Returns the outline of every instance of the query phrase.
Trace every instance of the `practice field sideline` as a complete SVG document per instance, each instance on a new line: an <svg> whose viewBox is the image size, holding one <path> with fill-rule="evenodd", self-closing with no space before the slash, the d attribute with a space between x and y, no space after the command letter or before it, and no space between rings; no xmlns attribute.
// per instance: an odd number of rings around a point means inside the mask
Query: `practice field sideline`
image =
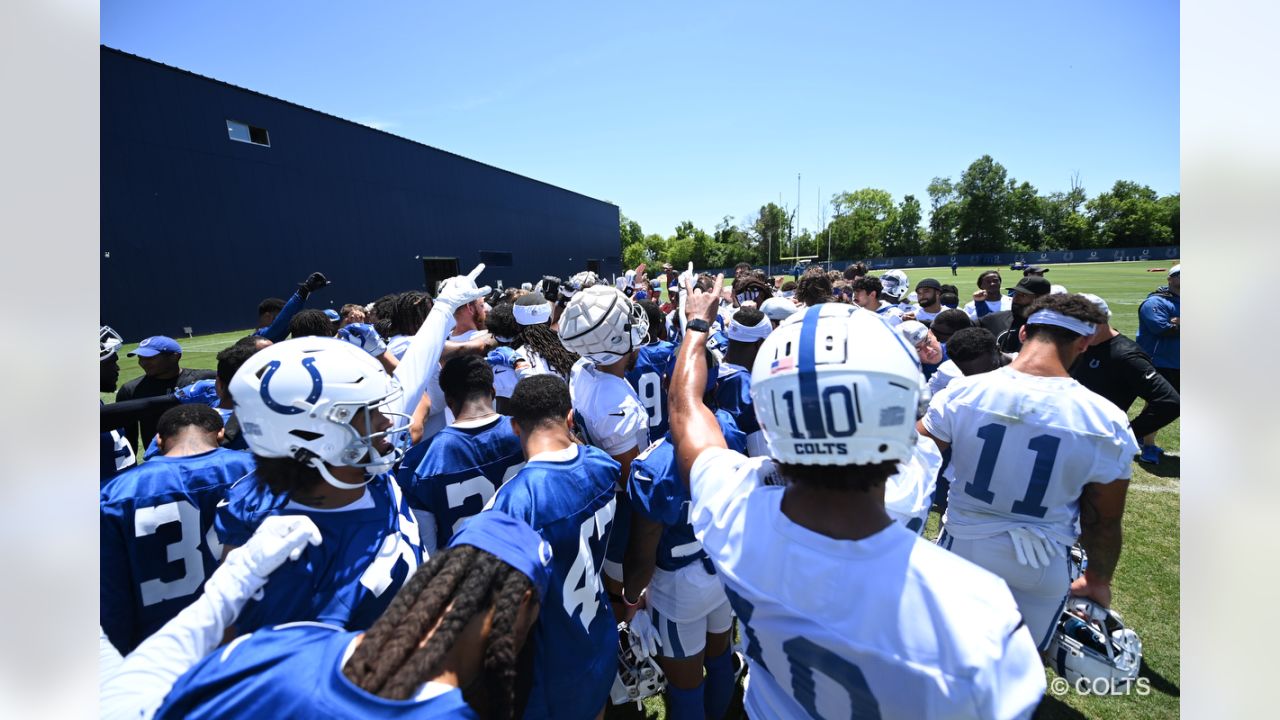
<svg viewBox="0 0 1280 720"><path fill-rule="evenodd" d="M1179 567L1180 459L1173 455L1156 467L1135 463L1124 521L1124 547L1113 586L1114 606L1142 639L1144 658L1141 680L1126 696L1103 697L1048 693L1036 718L1116 718L1120 719L1175 718L1179 712L1180 678L1179 639L1180 578ZM1136 334L1138 306L1154 288L1165 283L1165 272L1177 259L1161 262L1052 265L1045 278L1074 292L1092 292L1104 298L1112 309L1112 325L1131 338ZM182 367L214 369L216 353L251 331L242 331L175 339L184 347ZM979 273L988 268L962 267L954 278L949 268L905 268L911 285L928 276L958 286L962 303L970 300ZM134 358L124 357L142 338L127 338L130 342L120 349L121 385L142 373ZM614 707L607 716L665 718L663 700L651 697L645 704L643 715ZM1158 444L1176 454L1180 448L1180 424L1177 420L1158 434ZM1006 289L1012 287L1023 274L1000 267ZM932 513L925 537L936 537L939 518ZM247 320L253 319L255 307L245 307L241 314ZM341 302L368 302L367 298L341 298ZM112 402L115 393L103 393L102 400ZM1141 408L1142 400L1136 402L1131 417ZM1057 675L1047 670L1050 680Z"/></svg>

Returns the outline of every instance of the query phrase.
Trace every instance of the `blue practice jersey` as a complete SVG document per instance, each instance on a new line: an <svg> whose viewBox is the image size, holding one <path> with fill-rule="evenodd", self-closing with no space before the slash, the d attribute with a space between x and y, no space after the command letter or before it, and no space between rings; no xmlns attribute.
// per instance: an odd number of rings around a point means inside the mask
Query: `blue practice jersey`
<svg viewBox="0 0 1280 720"><path fill-rule="evenodd" d="M201 591L204 583L221 558L222 547L213 529L217 505L234 481L254 470L253 456L247 453L221 448L196 455L181 457L157 457L112 479L100 492L100 621L111 642L124 655L188 605Z"/></svg>
<svg viewBox="0 0 1280 720"><path fill-rule="evenodd" d="M572 458L564 460L533 459L494 495L493 509L528 522L552 548L554 572L530 639L534 649L533 678L525 718L593 719L604 706L617 671L618 633L600 576L606 543L613 523L620 464L595 447L575 446Z"/></svg>
<svg viewBox="0 0 1280 720"><path fill-rule="evenodd" d="M319 623L303 622L276 626L241 637L209 654L177 680L154 717L193 720L225 718L373 718L468 719L478 717L456 688L425 700L392 700L378 697L355 686L341 671L345 653L358 633Z"/></svg>
<svg viewBox="0 0 1280 720"><path fill-rule="evenodd" d="M653 444L632 462L628 488L632 508L646 517L665 526L658 544L657 568L668 571L675 571L693 562L705 559L706 554L696 539L688 518L689 494L679 477L674 446L669 434ZM714 412L729 449L745 453L747 437L735 425L732 417L722 409Z"/></svg>
<svg viewBox="0 0 1280 720"><path fill-rule="evenodd" d="M659 437L666 434L668 427L668 414L667 391L671 372L674 366L676 345L666 341L659 341L643 346L639 350L635 365L626 375L626 380L635 390L649 417L649 437Z"/></svg>
<svg viewBox="0 0 1280 720"><path fill-rule="evenodd" d="M525 463L519 439L512 430L510 417L500 416L494 420L477 427L460 427L456 424L445 428L431 438L422 460L403 489L412 509L431 513L435 521L435 547L444 547L466 519L479 513L501 485L517 473Z"/></svg>
<svg viewBox="0 0 1280 720"><path fill-rule="evenodd" d="M242 633L281 623L300 621L324 622L356 630L367 629L381 615L399 589L424 558L417 522L397 483L387 472L367 483L365 496L351 505L333 510L320 510L304 506L274 494L253 474L230 487L227 504L218 509L217 530L221 541L229 545L243 545L263 519L271 515L302 514L312 518L324 538L320 546L306 546L300 559L274 571L261 599L248 602L235 624Z"/></svg>
<svg viewBox="0 0 1280 720"><path fill-rule="evenodd" d="M100 488L120 472L132 466L137 462L132 444L124 437L125 433L124 427L100 433ZM100 399L100 406L105 404Z"/></svg>

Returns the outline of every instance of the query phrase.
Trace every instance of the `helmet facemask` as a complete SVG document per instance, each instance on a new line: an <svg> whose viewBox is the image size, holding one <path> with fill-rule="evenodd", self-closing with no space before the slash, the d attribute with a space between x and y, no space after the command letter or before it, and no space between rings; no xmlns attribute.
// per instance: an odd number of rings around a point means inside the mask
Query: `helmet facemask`
<svg viewBox="0 0 1280 720"><path fill-rule="evenodd" d="M365 482L358 484L346 483L335 478L329 471L323 458L304 447L294 447L294 457L315 467L328 483L342 489L357 489L380 474L388 471L405 455L411 416L382 409L399 398L403 392L397 387L381 398L367 403L351 402L338 402L316 412L321 413L328 422L341 427L349 437L347 444L339 451L337 461L333 465L365 469ZM385 430L374 430L377 418L375 412L389 420L390 424ZM385 439L392 445L385 454L377 450L377 441Z"/></svg>

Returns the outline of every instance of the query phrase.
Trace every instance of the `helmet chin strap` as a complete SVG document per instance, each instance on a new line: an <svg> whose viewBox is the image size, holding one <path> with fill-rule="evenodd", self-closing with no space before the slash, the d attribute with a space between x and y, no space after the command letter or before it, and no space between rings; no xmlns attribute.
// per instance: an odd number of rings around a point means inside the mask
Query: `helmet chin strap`
<svg viewBox="0 0 1280 720"><path fill-rule="evenodd" d="M328 484L339 489L350 490L358 489L362 488L370 482L376 475L365 472L365 477L363 481L355 484L347 483L337 479L329 470L325 462L318 457L314 457L311 461L311 466L317 470Z"/></svg>

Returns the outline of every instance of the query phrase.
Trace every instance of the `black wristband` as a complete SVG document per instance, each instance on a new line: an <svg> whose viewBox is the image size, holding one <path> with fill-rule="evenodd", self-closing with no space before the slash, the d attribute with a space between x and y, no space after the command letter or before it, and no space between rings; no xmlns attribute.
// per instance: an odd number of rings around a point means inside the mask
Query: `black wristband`
<svg viewBox="0 0 1280 720"><path fill-rule="evenodd" d="M701 318L695 318L686 322L686 331L692 331L708 333L710 329L710 324L705 320Z"/></svg>

